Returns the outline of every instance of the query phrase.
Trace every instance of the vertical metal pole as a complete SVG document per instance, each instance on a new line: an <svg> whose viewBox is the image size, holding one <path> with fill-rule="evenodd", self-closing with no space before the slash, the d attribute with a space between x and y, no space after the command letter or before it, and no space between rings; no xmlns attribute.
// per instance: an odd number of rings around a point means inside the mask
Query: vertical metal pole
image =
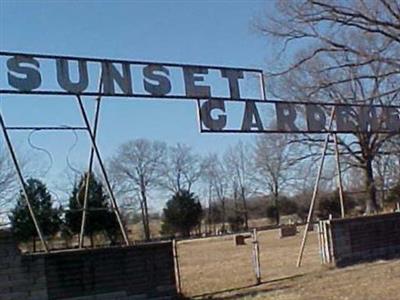
<svg viewBox="0 0 400 300"><path fill-rule="evenodd" d="M343 187L342 178L342 174L340 160L339 150L338 145L338 140L337 135L335 132L333 135L334 138L335 150L336 168L338 173L337 176L337 182L339 190L339 194L341 211L341 217L344 218L345 216L344 197Z"/></svg>
<svg viewBox="0 0 400 300"><path fill-rule="evenodd" d="M261 92L262 100L267 100L266 97L265 81L265 78L263 73L260 74L261 79L260 77Z"/></svg>
<svg viewBox="0 0 400 300"><path fill-rule="evenodd" d="M330 135L330 133L327 133L324 144L321 156L321 160L316 180L312 197L311 201L308 215L305 228L304 230L303 237L299 253L297 263L297 267L300 267L301 265L304 249L308 234L309 227L311 222L315 204L319 189L319 184L322 174L322 172L328 147ZM329 130L331 129L333 122L335 111L335 107L333 107L332 110L330 118L329 127L328 131Z"/></svg>
<svg viewBox="0 0 400 300"><path fill-rule="evenodd" d="M331 222L329 219L328 221L326 221L328 229L327 232L328 246L329 258L329 262L331 265L331 263L335 264L335 255L333 247L332 229Z"/></svg>
<svg viewBox="0 0 400 300"><path fill-rule="evenodd" d="M261 269L260 264L259 247L257 233L257 229L253 229L253 258L255 271L256 279L256 283L257 285L261 283Z"/></svg>
<svg viewBox="0 0 400 300"><path fill-rule="evenodd" d="M321 262L322 265L323 263L323 258L324 254L322 250L323 241L322 236L322 227L321 222L323 221L319 221L318 226L318 240L319 250Z"/></svg>
<svg viewBox="0 0 400 300"><path fill-rule="evenodd" d="M180 295L182 292L181 280L179 262L179 258L177 248L177 243L176 239L173 239L172 242L173 249L174 265L175 271L175 275L177 290L178 295Z"/></svg>
<svg viewBox="0 0 400 300"><path fill-rule="evenodd" d="M29 199L27 191L25 182L23 178L22 172L20 168L9 136L2 115L0 111L0 123L5 140L10 154L17 173L17 176L20 182L25 199L31 216L35 227L42 244L45 252L47 253L49 252L47 244L45 240L38 222L37 221L32 205Z"/></svg>
<svg viewBox="0 0 400 300"><path fill-rule="evenodd" d="M204 132L203 131L203 126L201 110L201 106L200 99L197 99L197 112L198 124L201 124L199 125L200 133ZM209 101L208 99L207 101Z"/></svg>
<svg viewBox="0 0 400 300"><path fill-rule="evenodd" d="M93 166L94 156L94 149L95 148L91 147L89 161L88 171L85 178L84 204L83 205L82 218L80 234L79 239L79 248L82 248L84 243L84 237L86 221L88 198L90 179L91 174ZM100 96L96 98L96 103L95 114L93 123L93 131L94 139L96 139L99 119L99 115L101 103L101 96ZM99 89L99 93L101 92L102 86L102 77L100 77Z"/></svg>
<svg viewBox="0 0 400 300"><path fill-rule="evenodd" d="M323 225L323 237L324 241L323 246L323 250L325 255L324 258L324 264L328 264L330 260L329 242L328 235L328 227L329 229L328 222L330 221L326 220L322 220L324 221L321 221Z"/></svg>
<svg viewBox="0 0 400 300"><path fill-rule="evenodd" d="M113 210L116 215L125 243L129 246L129 240L124 226L122 220L118 207L117 203L108 178L106 170L104 165L98 148L92 131L90 127L90 123L81 99L79 95L77 95L78 104L85 124L94 150L105 182L106 183L106 187L110 197Z"/></svg>

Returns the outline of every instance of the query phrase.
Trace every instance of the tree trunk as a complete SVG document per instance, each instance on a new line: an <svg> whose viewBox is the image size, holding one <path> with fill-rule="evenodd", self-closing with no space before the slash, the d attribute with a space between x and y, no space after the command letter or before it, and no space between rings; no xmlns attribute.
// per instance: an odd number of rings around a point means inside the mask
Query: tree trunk
<svg viewBox="0 0 400 300"><path fill-rule="evenodd" d="M245 230L249 229L248 228L248 216L247 203L245 195L245 190L243 186L241 189L242 198L244 211Z"/></svg>
<svg viewBox="0 0 400 300"><path fill-rule="evenodd" d="M279 225L280 223L280 213L279 198L279 194L276 192L274 192L274 204L276 211L276 225Z"/></svg>
<svg viewBox="0 0 400 300"><path fill-rule="evenodd" d="M221 204L221 213L222 225L221 230L224 234L225 230L226 213L225 210L225 199L222 199Z"/></svg>
<svg viewBox="0 0 400 300"><path fill-rule="evenodd" d="M149 241L151 237L149 225L149 217L148 213L147 198L145 194L145 193L141 196L143 197L144 211L146 227L146 230L145 235L146 241Z"/></svg>
<svg viewBox="0 0 400 300"><path fill-rule="evenodd" d="M234 186L234 192L233 196L234 200L235 216L237 217L241 216L238 214L240 213L240 209L238 201L238 197L237 193L238 194L236 186Z"/></svg>
<svg viewBox="0 0 400 300"><path fill-rule="evenodd" d="M142 202L141 200L142 206L141 204L142 210L142 215L144 229L145 239L147 241L151 240L150 239L150 232L149 223L148 208L147 204L146 187L144 183L144 179L142 177L141 180L141 194Z"/></svg>
<svg viewBox="0 0 400 300"><path fill-rule="evenodd" d="M364 170L365 176L365 188L368 193L368 197L366 199L366 206L365 213L367 214L371 214L376 213L378 209L377 200L376 189L374 177L372 164L372 160L368 159L365 166Z"/></svg>
<svg viewBox="0 0 400 300"><path fill-rule="evenodd" d="M142 218L143 230L146 242L147 241L148 241L150 237L149 236L149 232L147 220L144 204L143 200L141 198L140 203L140 205Z"/></svg>
<svg viewBox="0 0 400 300"><path fill-rule="evenodd" d="M279 225L281 222L281 209L279 203L279 190L278 181L276 180L274 180L274 190L272 191L274 195L274 203L276 211L276 217L275 215L276 225Z"/></svg>
<svg viewBox="0 0 400 300"><path fill-rule="evenodd" d="M34 254L36 251L36 238L37 237L33 236L33 250Z"/></svg>
<svg viewBox="0 0 400 300"><path fill-rule="evenodd" d="M212 195L211 184L209 187L208 208L207 212L208 216L206 224L207 222L208 224L208 228L206 230L207 236L211 231L211 224L214 222L211 220L212 216L212 209L211 205L212 199Z"/></svg>

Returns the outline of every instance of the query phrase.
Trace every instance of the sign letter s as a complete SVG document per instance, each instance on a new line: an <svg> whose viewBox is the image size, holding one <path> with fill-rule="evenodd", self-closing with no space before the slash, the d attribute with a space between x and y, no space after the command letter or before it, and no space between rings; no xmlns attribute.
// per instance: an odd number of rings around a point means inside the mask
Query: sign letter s
<svg viewBox="0 0 400 300"><path fill-rule="evenodd" d="M41 85L41 76L39 70L39 62L31 56L15 56L10 58L7 62L8 72L8 81L11 86L21 91L31 91L37 88ZM13 75L18 74L19 76Z"/></svg>

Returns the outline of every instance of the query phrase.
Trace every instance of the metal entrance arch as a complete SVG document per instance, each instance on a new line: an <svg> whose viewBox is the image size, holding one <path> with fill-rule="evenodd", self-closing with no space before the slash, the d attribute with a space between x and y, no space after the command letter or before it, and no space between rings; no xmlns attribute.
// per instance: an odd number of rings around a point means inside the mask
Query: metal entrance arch
<svg viewBox="0 0 400 300"><path fill-rule="evenodd" d="M241 102L249 99L241 99L239 81L243 79L245 75L257 79L260 90L258 100L265 100L265 86L262 70L247 68L232 68L221 66L214 66L120 60L67 56L49 55L0 51L0 62L1 70L7 70L7 74L0 74L0 102L4 95L14 95L75 96L84 126L7 126L4 115L0 110L0 124L6 145L9 152L30 214L45 253L50 251L44 235L27 192L25 179L12 143L9 132L14 131L34 130L41 131L71 131L78 130L87 132L91 145L88 162L88 168L85 177L85 187L81 226L79 238L79 247L83 248L86 219L88 209L88 190L91 172L96 158L100 168L111 203L111 207L117 218L122 236L126 245L130 245L128 235L123 223L116 199L112 189L96 139L100 117L101 103L104 97L124 97L148 99L184 99L195 100L199 103L200 99L209 99L228 100L238 98ZM210 71L220 73L221 79L226 80L228 93L223 96L211 96L211 88L201 83ZM184 93L171 92L173 81L168 78L171 68L180 69L183 75L184 83ZM53 77L57 78L58 87L47 88L42 86L46 81L46 74L41 72L41 66L45 61L53 65L54 69ZM144 85L144 91L134 91L132 84L132 77L133 69L141 65ZM94 119L91 125L83 101L84 96L94 96L96 104ZM96 90L90 90L89 75L94 75L88 71L88 65L97 66L97 76L98 86ZM78 65L78 82L73 82L70 78L70 62Z"/></svg>
<svg viewBox="0 0 400 300"><path fill-rule="evenodd" d="M5 88L0 87L0 95L52 95L56 96L69 95L75 97L84 123L83 127L17 127L7 126L0 111L0 125L32 217L37 231L46 252L49 250L25 189L25 183L8 131L17 130L84 130L88 133L91 143L88 171L89 175L96 156L98 160L104 181L126 245L130 243L119 212L118 205L112 190L96 140L98 127L101 97L124 97L150 99L184 99L197 101L200 131L206 133L314 133L326 135L319 168L297 265L300 266L314 207L327 148L331 134L334 138L337 166L339 177L338 182L341 195L342 217L344 210L337 136L338 133L377 133L395 135L400 134L400 105L367 105L363 103L338 103L267 100L263 72L258 69L153 62L121 60L8 52L0 51L0 64L6 65L0 70L7 70L7 75L0 83L4 82ZM239 126L228 128L228 115L225 103L243 104L243 116ZM258 105L273 105L276 115L276 128L266 128L260 117ZM204 82L210 73L217 74L225 82L226 92L213 94L211 87ZM96 96L96 111L92 127L82 101L82 96ZM256 78L259 93L254 97L244 95L241 84L246 77ZM83 248L83 243L87 206L87 189L90 178L86 175L86 186L79 245ZM177 81L171 79L173 70L178 73L183 82L178 93L175 85ZM70 75L70 63L75 63L79 80L72 81ZM54 75L42 74L41 65L45 60ZM141 76L143 88L138 90L131 77ZM56 87L45 85L52 79L45 76L57 78ZM304 113L303 124L299 123L298 115ZM97 79L99 83L98 89L93 89L93 82ZM98 78L90 78L94 67Z"/></svg>

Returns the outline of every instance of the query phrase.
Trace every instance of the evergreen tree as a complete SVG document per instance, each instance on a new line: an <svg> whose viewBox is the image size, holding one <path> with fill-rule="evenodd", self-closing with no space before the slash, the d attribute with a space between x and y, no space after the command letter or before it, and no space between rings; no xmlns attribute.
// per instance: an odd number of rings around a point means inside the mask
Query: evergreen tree
<svg viewBox="0 0 400 300"><path fill-rule="evenodd" d="M59 231L62 223L60 209L54 208L51 196L47 189L46 185L39 180L31 178L27 180L26 187L27 194L33 209L38 223L44 235L47 236L53 235ZM9 217L11 221L13 233L18 240L25 242L38 237L38 234L28 208L24 194L21 189L15 208L11 211L11 215ZM35 241L33 244L35 251Z"/></svg>
<svg viewBox="0 0 400 300"><path fill-rule="evenodd" d="M104 192L102 183L95 178L94 174L90 174L87 204L87 209L85 227L85 235L89 235L93 247L93 238L96 233L103 233L110 239L112 243L115 243L119 233L119 225L115 214L112 210L109 204L109 198ZM86 175L84 175L74 187L69 200L69 209L65 215L65 220L67 228L74 234L79 234L81 229L82 216L82 212L84 201L84 197L86 181Z"/></svg>
<svg viewBox="0 0 400 300"><path fill-rule="evenodd" d="M191 230L200 224L203 213L201 205L198 199L191 192L184 190L178 192L168 201L164 210L164 221L162 231L164 234L167 231L172 234L177 232L181 233L181 235L186 237L190 235Z"/></svg>

